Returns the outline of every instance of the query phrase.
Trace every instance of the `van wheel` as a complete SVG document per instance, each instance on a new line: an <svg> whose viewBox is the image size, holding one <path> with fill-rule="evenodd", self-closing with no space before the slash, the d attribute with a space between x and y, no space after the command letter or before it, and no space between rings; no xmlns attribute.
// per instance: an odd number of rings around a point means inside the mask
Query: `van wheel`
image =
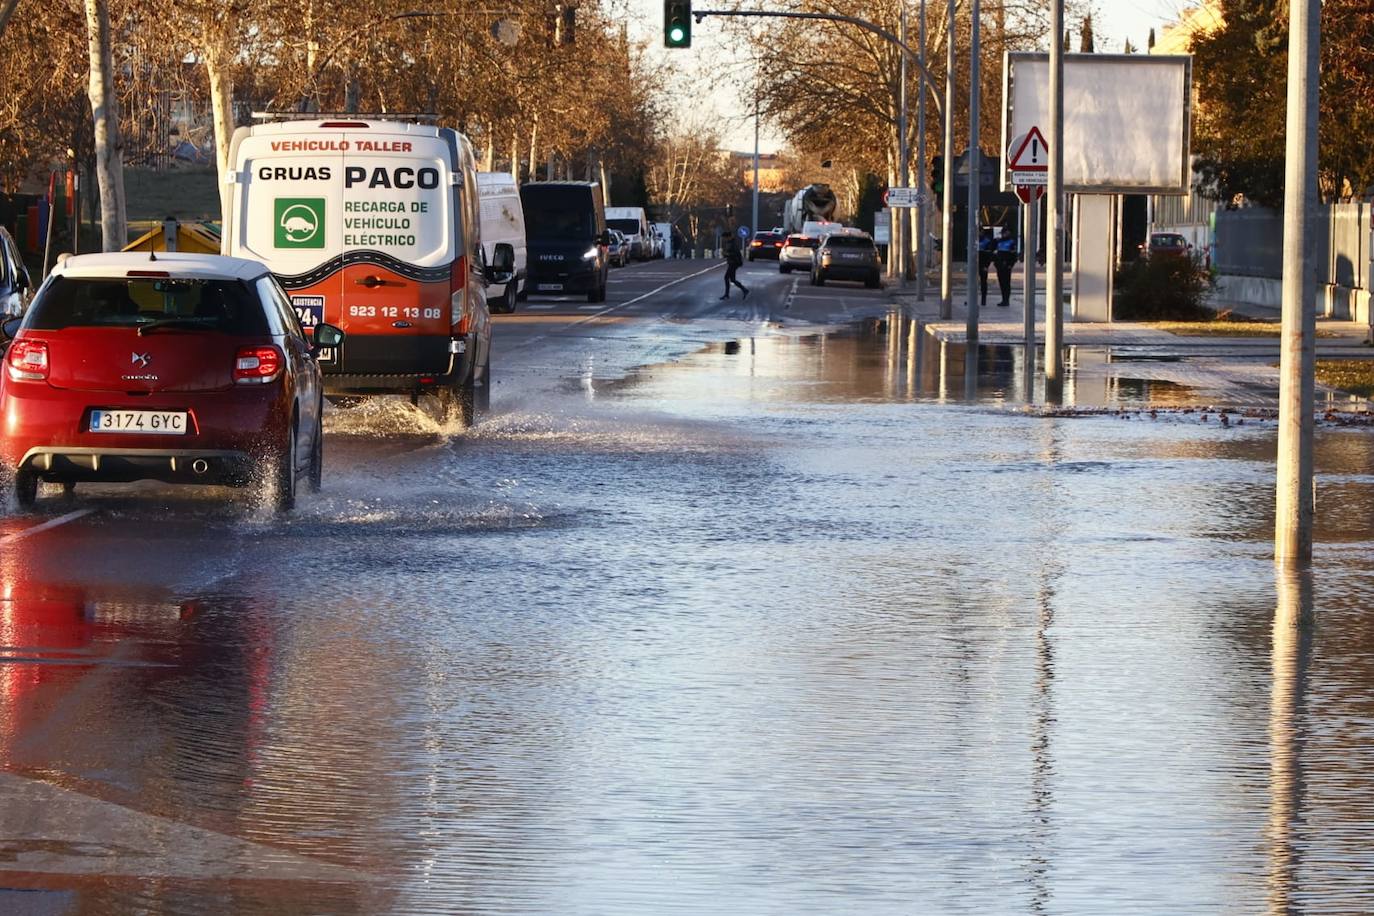
<svg viewBox="0 0 1374 916"><path fill-rule="evenodd" d="M529 293L528 286L526 285L520 288L516 296L516 301L519 302L527 301Z"/></svg>
<svg viewBox="0 0 1374 916"><path fill-rule="evenodd" d="M38 476L33 471L22 469L16 471L13 479L15 499L19 508L24 510L31 509L36 502L38 483Z"/></svg>
<svg viewBox="0 0 1374 916"><path fill-rule="evenodd" d="M444 424L453 423L462 429L472 428L476 420L478 395L475 385L470 380L469 382L438 390L436 394L438 401L440 420Z"/></svg>

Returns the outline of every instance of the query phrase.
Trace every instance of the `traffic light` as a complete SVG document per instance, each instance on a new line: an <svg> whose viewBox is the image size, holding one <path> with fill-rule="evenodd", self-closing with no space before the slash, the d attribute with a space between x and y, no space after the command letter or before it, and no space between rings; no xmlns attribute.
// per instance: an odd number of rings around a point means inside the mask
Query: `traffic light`
<svg viewBox="0 0 1374 916"><path fill-rule="evenodd" d="M931 158L930 175L930 185L935 195L940 196L943 192L943 182L944 178L943 155L937 155Z"/></svg>
<svg viewBox="0 0 1374 916"><path fill-rule="evenodd" d="M689 48L691 44L692 0L664 0L664 45L669 48Z"/></svg>

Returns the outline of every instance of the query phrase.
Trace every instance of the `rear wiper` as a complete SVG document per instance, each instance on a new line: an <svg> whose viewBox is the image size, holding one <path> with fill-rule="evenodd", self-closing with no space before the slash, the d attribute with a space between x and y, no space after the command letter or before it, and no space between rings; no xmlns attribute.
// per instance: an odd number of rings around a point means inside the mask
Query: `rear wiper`
<svg viewBox="0 0 1374 916"><path fill-rule="evenodd" d="M142 336L149 331L161 327L166 327L180 325L200 326L206 323L218 323L219 319L214 317L181 316L150 321L139 325L137 331L138 336Z"/></svg>

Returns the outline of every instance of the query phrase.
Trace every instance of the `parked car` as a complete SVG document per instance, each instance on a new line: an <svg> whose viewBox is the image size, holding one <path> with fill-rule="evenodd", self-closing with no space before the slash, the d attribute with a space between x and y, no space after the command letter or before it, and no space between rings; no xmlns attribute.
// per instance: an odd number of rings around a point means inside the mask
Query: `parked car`
<svg viewBox="0 0 1374 916"><path fill-rule="evenodd" d="M880 288L882 267L879 253L873 240L867 233L853 232L842 232L824 236L816 250L811 270L811 284L822 287L830 279L862 281L867 288Z"/></svg>
<svg viewBox="0 0 1374 916"><path fill-rule="evenodd" d="M610 241L608 248L608 255L611 265L617 267L626 267L630 257L630 243L620 231L615 229L609 229Z"/></svg>
<svg viewBox="0 0 1374 916"><path fill-rule="evenodd" d="M1169 232L1157 232L1151 234L1148 243L1141 246L1143 253L1149 258L1166 257L1191 257L1193 247L1182 234Z"/></svg>
<svg viewBox="0 0 1374 916"><path fill-rule="evenodd" d="M780 254L784 241L784 237L772 232L757 232L750 244L747 257L750 262L759 259L767 259L780 260Z"/></svg>
<svg viewBox="0 0 1374 916"><path fill-rule="evenodd" d="M16 245L8 231L0 226L0 317L15 317L24 313L32 286L30 276Z"/></svg>
<svg viewBox="0 0 1374 916"><path fill-rule="evenodd" d="M815 251L819 244L819 239L800 234L793 234L786 237L779 254L779 267L780 273L788 273L795 269L809 271L813 262Z"/></svg>
<svg viewBox="0 0 1374 916"><path fill-rule="evenodd" d="M0 456L20 507L33 505L40 480L72 486L85 481L124 482L142 479L241 486L259 480L279 511L294 506L298 476L305 474L311 492L321 489L323 463L322 406L324 386L317 357L321 349L341 346L343 331L326 323L315 324L313 342L305 336L289 297L264 264L244 259L187 253L159 253L155 260L141 252L76 256L59 265L36 295L24 318L5 322L5 372L0 375L0 409L6 433L0 440Z"/></svg>

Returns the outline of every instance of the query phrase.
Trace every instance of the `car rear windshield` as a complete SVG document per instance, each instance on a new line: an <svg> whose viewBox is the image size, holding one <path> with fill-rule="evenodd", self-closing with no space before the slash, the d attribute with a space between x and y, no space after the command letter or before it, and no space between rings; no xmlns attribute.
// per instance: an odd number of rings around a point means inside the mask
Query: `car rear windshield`
<svg viewBox="0 0 1374 916"><path fill-rule="evenodd" d="M786 245L790 247L817 248L819 243L817 239L804 236L798 236L794 235L787 238Z"/></svg>
<svg viewBox="0 0 1374 916"><path fill-rule="evenodd" d="M1181 247L1185 245L1186 241L1181 235L1161 234L1157 234L1152 237L1152 244L1156 246L1164 246Z"/></svg>
<svg viewBox="0 0 1374 916"><path fill-rule="evenodd" d="M159 321L174 329L207 330L236 335L266 335L269 331L263 307L255 293L239 281L162 278L107 279L58 277L36 298L29 311L25 326L36 330L58 330L70 327L135 327Z"/></svg>
<svg viewBox="0 0 1374 916"><path fill-rule="evenodd" d="M852 248L873 249L874 243L869 239L860 237L848 236L831 236L826 243L827 247L832 248Z"/></svg>
<svg viewBox="0 0 1374 916"><path fill-rule="evenodd" d="M771 242L776 241L780 238L776 234L765 232L759 233L755 236L755 240L762 242Z"/></svg>

